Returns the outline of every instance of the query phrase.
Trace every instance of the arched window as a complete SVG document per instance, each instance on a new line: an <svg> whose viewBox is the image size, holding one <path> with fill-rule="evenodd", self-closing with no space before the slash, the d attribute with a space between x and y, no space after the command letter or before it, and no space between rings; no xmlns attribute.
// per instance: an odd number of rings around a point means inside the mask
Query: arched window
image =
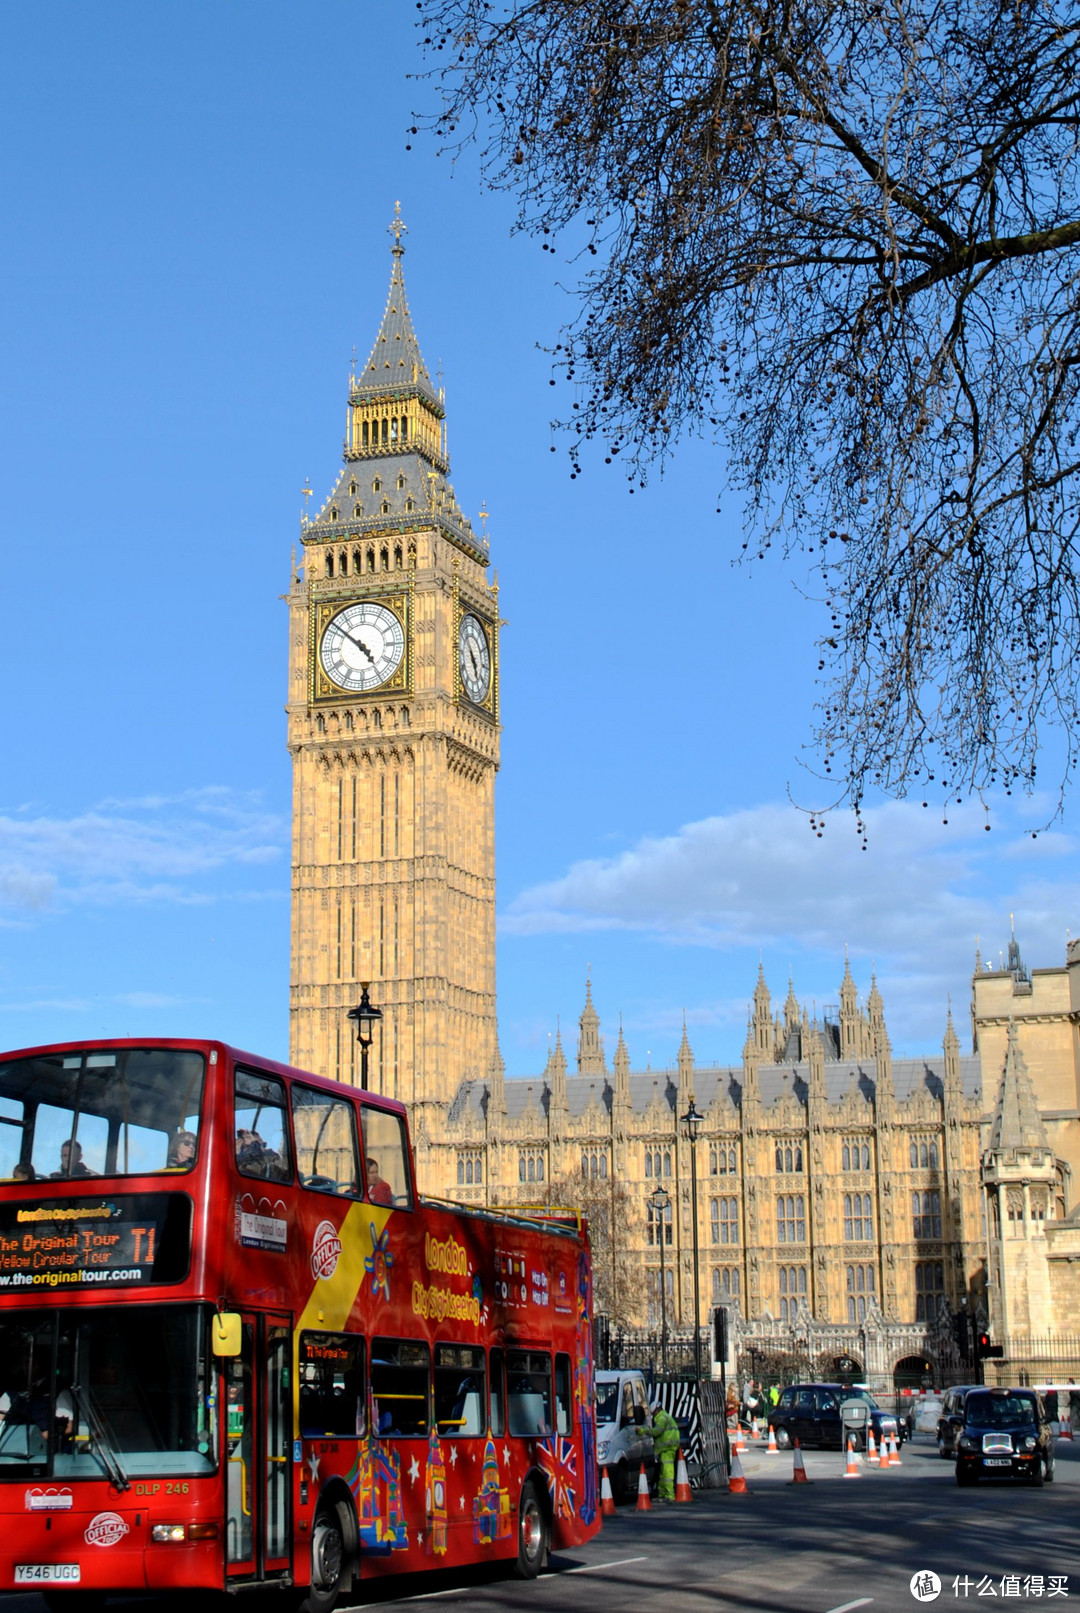
<svg viewBox="0 0 1080 1613"><path fill-rule="evenodd" d="M388 501L384 499L381 505L381 513L387 516L390 512L390 506Z"/></svg>
<svg viewBox="0 0 1080 1613"><path fill-rule="evenodd" d="M339 573L342 577L348 574L348 550L341 550L339 558Z"/></svg>
<svg viewBox="0 0 1080 1613"><path fill-rule="evenodd" d="M399 491L405 490L405 478L403 474L399 473L397 480L397 487Z"/></svg>
<svg viewBox="0 0 1080 1613"><path fill-rule="evenodd" d="M361 503L357 501L354 506L354 518L362 518L363 512L363 508Z"/></svg>
<svg viewBox="0 0 1080 1613"><path fill-rule="evenodd" d="M389 570L389 549L385 546L380 549L380 555L381 569L385 571ZM384 513L389 513L389 505L384 506Z"/></svg>
<svg viewBox="0 0 1080 1613"><path fill-rule="evenodd" d="M355 496L358 490L358 486L354 477L350 482L349 489L350 496L356 497Z"/></svg>
<svg viewBox="0 0 1080 1613"><path fill-rule="evenodd" d="M803 1169L803 1157L801 1145L796 1145L794 1152L794 1171L801 1173Z"/></svg>
<svg viewBox="0 0 1080 1613"><path fill-rule="evenodd" d="M865 1142L862 1146L862 1169L866 1170L870 1169L870 1144Z"/></svg>
<svg viewBox="0 0 1080 1613"><path fill-rule="evenodd" d="M396 545L394 551L394 565L395 569L402 569L403 563L403 555L401 545Z"/></svg>
<svg viewBox="0 0 1080 1613"><path fill-rule="evenodd" d="M536 1180L542 1182L544 1179L544 1160L542 1155L537 1157L537 1171Z"/></svg>
<svg viewBox="0 0 1080 1613"><path fill-rule="evenodd" d="M398 439L398 421L397 417L392 417L390 424L390 439L392 443L396 443Z"/></svg>
<svg viewBox="0 0 1080 1613"><path fill-rule="evenodd" d="M910 1145L909 1154L910 1168L918 1168L918 1146L913 1140Z"/></svg>
<svg viewBox="0 0 1080 1613"><path fill-rule="evenodd" d="M381 424L381 437L382 445L388 445L389 437L389 422L387 417L383 417Z"/></svg>
<svg viewBox="0 0 1080 1613"><path fill-rule="evenodd" d="M525 1183L526 1179L526 1160L524 1155L519 1155L519 1182Z"/></svg>
<svg viewBox="0 0 1080 1613"><path fill-rule="evenodd" d="M608 1174L607 1162L607 1158L606 1154L601 1154L599 1158L599 1170L598 1174L601 1179L606 1179Z"/></svg>
<svg viewBox="0 0 1080 1613"><path fill-rule="evenodd" d="M645 1175L646 1179L651 1179L653 1175L653 1156L651 1150L646 1150L645 1159Z"/></svg>
<svg viewBox="0 0 1080 1613"><path fill-rule="evenodd" d="M528 1161L528 1181L535 1181L535 1161L531 1156Z"/></svg>
<svg viewBox="0 0 1080 1613"><path fill-rule="evenodd" d="M355 574L360 574L362 570L362 564L363 558L361 549L357 548L353 550L353 569Z"/></svg>
<svg viewBox="0 0 1080 1613"><path fill-rule="evenodd" d="M939 1155L938 1146L935 1141L931 1141L929 1148L929 1165L931 1169L937 1169L939 1165Z"/></svg>
<svg viewBox="0 0 1080 1613"><path fill-rule="evenodd" d="M330 514L330 520L335 523L339 518L339 508L335 505L331 507Z"/></svg>
<svg viewBox="0 0 1080 1613"><path fill-rule="evenodd" d="M369 447L369 425L367 421L363 421L361 428L361 443L364 448Z"/></svg>
<svg viewBox="0 0 1080 1613"><path fill-rule="evenodd" d="M465 1169L465 1161L459 1156L457 1163L457 1181L458 1185L464 1185Z"/></svg>
<svg viewBox="0 0 1080 1613"><path fill-rule="evenodd" d="M665 1178L670 1178L672 1173L672 1164L671 1153L665 1150L663 1158L663 1173Z"/></svg>
<svg viewBox="0 0 1080 1613"><path fill-rule="evenodd" d="M482 1184L483 1178L483 1159L479 1157L475 1160L474 1175L474 1183L478 1185Z"/></svg>
<svg viewBox="0 0 1080 1613"><path fill-rule="evenodd" d="M369 546L366 553L367 563L367 568L368 572L374 572L375 568L375 551L373 546Z"/></svg>
<svg viewBox="0 0 1080 1613"><path fill-rule="evenodd" d="M929 1163L927 1142L923 1140L920 1145L920 1158L919 1163L921 1168L927 1168Z"/></svg>
<svg viewBox="0 0 1080 1613"><path fill-rule="evenodd" d="M373 493L378 494L381 490L381 480L379 477L375 477L372 482L372 489Z"/></svg>
<svg viewBox="0 0 1080 1613"><path fill-rule="evenodd" d="M775 1166L777 1173L782 1173L784 1168L783 1159L783 1151L782 1147L778 1145L775 1150Z"/></svg>
<svg viewBox="0 0 1080 1613"><path fill-rule="evenodd" d="M326 574L328 578L333 578L334 574L334 557L332 552L327 552L326 557Z"/></svg>
<svg viewBox="0 0 1080 1613"><path fill-rule="evenodd" d="M400 422L401 428L401 440L404 444L408 439L408 421L406 417L402 417Z"/></svg>
<svg viewBox="0 0 1080 1613"><path fill-rule="evenodd" d="M405 500L404 508L406 513L413 513L415 507L413 499L410 497Z"/></svg>

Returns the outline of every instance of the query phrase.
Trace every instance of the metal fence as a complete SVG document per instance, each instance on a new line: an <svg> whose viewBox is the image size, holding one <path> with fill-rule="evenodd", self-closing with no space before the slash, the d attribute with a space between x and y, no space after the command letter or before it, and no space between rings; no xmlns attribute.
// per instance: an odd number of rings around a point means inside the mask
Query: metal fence
<svg viewBox="0 0 1080 1613"><path fill-rule="evenodd" d="M598 1317L594 1327L594 1357L597 1370L640 1371L645 1376L651 1403L663 1405L679 1422L691 1482L695 1488L725 1488L728 1481L729 1463L723 1383L710 1377L711 1359L704 1328L701 1337L702 1381L695 1383L695 1358L693 1332L639 1333L628 1335L610 1328L605 1317Z"/></svg>
<svg viewBox="0 0 1080 1613"><path fill-rule="evenodd" d="M992 1385L1026 1385L1049 1384L1066 1385L1073 1381L1080 1387L1080 1336L1056 1335L1044 1338L1007 1338L1001 1341L1003 1352L1002 1358L988 1358L983 1362L985 1382Z"/></svg>

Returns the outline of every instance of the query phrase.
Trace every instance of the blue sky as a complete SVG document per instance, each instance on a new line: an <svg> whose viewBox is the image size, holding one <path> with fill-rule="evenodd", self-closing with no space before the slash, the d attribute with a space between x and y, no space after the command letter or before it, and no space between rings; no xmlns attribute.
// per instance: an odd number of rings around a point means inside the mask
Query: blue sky
<svg viewBox="0 0 1080 1613"><path fill-rule="evenodd" d="M684 1011L698 1058L737 1058L759 955L781 998L790 968L806 1002L835 1002L845 944L862 988L875 963L897 1052L938 1046L949 995L964 1022L975 933L991 958L1006 944L1011 910L1029 963L1056 964L1080 910L1074 813L1033 842L1045 803L997 802L989 835L980 808L954 810L947 826L917 802L872 808L868 853L841 817L817 840L789 800L819 804L801 757L812 714L816 608L779 564L732 568L742 538L737 508L715 514L723 460L708 444L683 444L666 476L635 495L597 459L576 482L547 422L564 405L539 344L554 338L577 270L513 233L510 201L484 192L468 155L455 166L406 128L429 99L410 8L337 0L242 3L106 0L90 7L62 2L0 11L3 242L0 342L5 559L0 835L0 1043L119 1034L216 1034L276 1056L287 1052L289 762L285 749L285 590L306 477L322 502L339 461L350 353L366 354L382 312L390 263L386 227L399 197L409 229L405 279L426 361L444 367L455 490L470 514L486 501L503 608L503 766L498 785L499 995L503 1050L512 1073L538 1068L557 1018L577 1019L588 965L610 1046L621 1011L634 1061L673 1059Z"/></svg>

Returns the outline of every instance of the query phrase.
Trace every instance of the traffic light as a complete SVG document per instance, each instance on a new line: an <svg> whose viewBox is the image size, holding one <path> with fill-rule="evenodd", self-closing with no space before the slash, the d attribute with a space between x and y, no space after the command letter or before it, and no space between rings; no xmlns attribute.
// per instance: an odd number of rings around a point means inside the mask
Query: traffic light
<svg viewBox="0 0 1080 1613"><path fill-rule="evenodd" d="M992 1343L990 1334L986 1331L977 1335L976 1348L976 1354L979 1359L994 1358L1002 1358L1005 1350L1001 1344L996 1345Z"/></svg>
<svg viewBox="0 0 1080 1613"><path fill-rule="evenodd" d="M714 1361L723 1362L727 1361L728 1347L728 1326L727 1311L725 1307L717 1307L714 1312Z"/></svg>

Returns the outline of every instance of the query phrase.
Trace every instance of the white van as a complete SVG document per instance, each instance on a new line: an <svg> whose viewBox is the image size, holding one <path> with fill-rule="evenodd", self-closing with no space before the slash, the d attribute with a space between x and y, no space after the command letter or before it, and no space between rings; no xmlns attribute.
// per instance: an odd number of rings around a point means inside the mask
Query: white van
<svg viewBox="0 0 1080 1613"><path fill-rule="evenodd" d="M641 1463L644 1462L651 1483L655 1465L652 1437L640 1433L641 1427L652 1421L644 1376L638 1371L598 1371L595 1376L597 1455L598 1469L607 1467L615 1500L629 1500L636 1494Z"/></svg>

